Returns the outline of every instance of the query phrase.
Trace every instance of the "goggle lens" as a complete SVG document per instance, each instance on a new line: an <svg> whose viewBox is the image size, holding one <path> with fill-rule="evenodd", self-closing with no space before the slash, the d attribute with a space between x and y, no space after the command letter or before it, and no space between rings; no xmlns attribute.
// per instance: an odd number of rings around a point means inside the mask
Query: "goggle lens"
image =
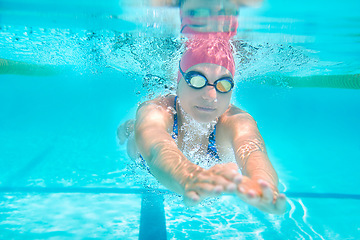
<svg viewBox="0 0 360 240"><path fill-rule="evenodd" d="M194 74L194 75L187 76L187 80L190 84L193 87L199 89L205 87L207 84L208 86L207 81L205 77L201 75ZM215 87L219 92L226 93L228 92L233 88L232 81L228 79L220 79L222 80L218 80L214 83L216 83Z"/></svg>
<svg viewBox="0 0 360 240"><path fill-rule="evenodd" d="M221 80L217 82L216 85L216 89L221 92L227 92L231 90L232 86L233 85L229 82L231 81L225 80Z"/></svg>
<svg viewBox="0 0 360 240"><path fill-rule="evenodd" d="M201 88L205 86L207 81L206 80L203 76L197 75L193 76L192 76L190 80L190 84L194 87L197 88Z"/></svg>
<svg viewBox="0 0 360 240"><path fill-rule="evenodd" d="M206 85L213 86L214 86L217 91L222 93L226 93L232 90L234 83L232 79L230 78L222 78L215 81L214 84L210 84L205 76L200 73L195 71L191 71L188 73L184 73L182 69L181 70L180 61L179 64L179 70L180 72L183 76L188 85L196 89L200 89L206 86Z"/></svg>

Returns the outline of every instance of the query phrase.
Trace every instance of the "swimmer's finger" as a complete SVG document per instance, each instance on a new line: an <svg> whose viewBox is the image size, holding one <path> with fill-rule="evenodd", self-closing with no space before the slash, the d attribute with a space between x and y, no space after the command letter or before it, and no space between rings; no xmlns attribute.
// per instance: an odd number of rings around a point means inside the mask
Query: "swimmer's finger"
<svg viewBox="0 0 360 240"><path fill-rule="evenodd" d="M184 200L184 204L189 207L194 206L200 202L200 196L194 191L190 191L186 192L183 198Z"/></svg>
<svg viewBox="0 0 360 240"><path fill-rule="evenodd" d="M259 194L254 190L252 189L248 189L241 185L239 185L238 188L237 196L245 202L250 204L253 205L259 202L260 198Z"/></svg>
<svg viewBox="0 0 360 240"><path fill-rule="evenodd" d="M254 182L252 180L245 176L242 176L241 182L236 186L238 186L237 189L240 194L248 194L249 191L252 190L256 192L259 192L260 189L258 188L257 184L254 184ZM250 195L254 194L251 191Z"/></svg>
<svg viewBox="0 0 360 240"><path fill-rule="evenodd" d="M197 184L199 183L203 183L216 184L216 182L214 176L215 175L204 174L206 173L201 173L197 175L193 182Z"/></svg>
<svg viewBox="0 0 360 240"><path fill-rule="evenodd" d="M237 184L241 183L242 179L242 175L239 173L237 165L234 163L230 163L221 165L219 166L222 166L214 170L214 173L218 175L235 184Z"/></svg>
<svg viewBox="0 0 360 240"><path fill-rule="evenodd" d="M278 192L273 192L275 191L271 188L270 184L265 181L260 179L258 182L261 188L262 192L262 201L266 203L271 203L275 202L276 197L277 193Z"/></svg>
<svg viewBox="0 0 360 240"><path fill-rule="evenodd" d="M214 188L219 190L218 193L225 191L229 193L235 192L236 188L236 184L221 175L216 175L215 176L214 171L208 171L210 172L200 174L188 185L192 187L187 189L189 190L193 190L198 192L202 195L204 191L207 192L213 192ZM219 186L216 188L214 187Z"/></svg>
<svg viewBox="0 0 360 240"><path fill-rule="evenodd" d="M258 193L252 189L250 189L245 196L248 203L254 206L258 205L260 203L261 199Z"/></svg>
<svg viewBox="0 0 360 240"><path fill-rule="evenodd" d="M216 185L205 183L198 183L194 185L190 188L186 190L191 191L195 191L199 195L201 199L203 199L207 197L213 197L218 196L224 191L224 187L220 185Z"/></svg>
<svg viewBox="0 0 360 240"><path fill-rule="evenodd" d="M286 198L284 194L279 194L278 196L274 198L274 202L268 203L263 203L259 205L259 208L264 211L269 213L274 214L281 215L285 213L286 209Z"/></svg>
<svg viewBox="0 0 360 240"><path fill-rule="evenodd" d="M231 169L230 170L224 171L222 175L222 176L230 181L235 182L233 183L239 184L242 180L242 176L237 170Z"/></svg>
<svg viewBox="0 0 360 240"><path fill-rule="evenodd" d="M255 206L260 204L261 200L261 188L250 179L249 178L244 176L242 181L237 187L237 196L245 202Z"/></svg>
<svg viewBox="0 0 360 240"><path fill-rule="evenodd" d="M274 213L279 214L284 214L286 210L286 196L283 194L279 194L276 200L275 205L276 212Z"/></svg>
<svg viewBox="0 0 360 240"><path fill-rule="evenodd" d="M212 179L213 179L212 184L215 185L220 185L224 187L224 189L230 184L234 184L234 183L226 178L225 178L222 176L213 176Z"/></svg>
<svg viewBox="0 0 360 240"><path fill-rule="evenodd" d="M222 187L222 191L228 193L234 193L236 190L236 184L233 182L227 179L222 176L215 176L213 177L214 181L212 184L216 186L220 186Z"/></svg>
<svg viewBox="0 0 360 240"><path fill-rule="evenodd" d="M227 186L233 184L233 182L222 175L206 174L200 174L193 180L192 184L195 185L201 184L205 183L213 185L218 185L223 186L224 189L227 189Z"/></svg>

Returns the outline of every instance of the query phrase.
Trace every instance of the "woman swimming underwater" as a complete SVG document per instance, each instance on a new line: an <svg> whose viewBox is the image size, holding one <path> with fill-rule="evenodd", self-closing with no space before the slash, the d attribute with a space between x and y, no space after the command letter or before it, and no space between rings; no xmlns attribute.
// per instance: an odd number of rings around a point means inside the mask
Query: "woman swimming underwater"
<svg viewBox="0 0 360 240"><path fill-rule="evenodd" d="M183 196L186 205L192 206L197 204L206 198L219 196L224 193L235 194L245 202L265 212L277 214L284 214L286 207L286 197L277 190L278 177L267 155L264 142L260 134L255 120L246 112L230 103L234 82L235 66L231 48L228 41L216 40L201 40L189 43L180 61L178 74L176 96L172 95L163 96L146 102L140 105L137 111L136 120L130 120L121 125L118 130L119 143L124 143L128 137L128 153L131 158L141 157L145 161L150 172L159 182L169 189ZM203 164L199 159L206 159L207 164Z"/></svg>

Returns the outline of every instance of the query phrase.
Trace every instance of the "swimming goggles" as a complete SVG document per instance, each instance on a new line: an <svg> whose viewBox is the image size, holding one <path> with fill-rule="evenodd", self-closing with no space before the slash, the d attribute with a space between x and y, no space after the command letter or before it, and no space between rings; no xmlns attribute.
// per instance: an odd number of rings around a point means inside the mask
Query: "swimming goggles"
<svg viewBox="0 0 360 240"><path fill-rule="evenodd" d="M205 87L206 86L214 86L217 91L221 93L227 93L231 91L234 86L234 83L232 78L228 77L221 78L215 81L214 84L210 84L207 79L202 73L195 71L191 71L187 73L184 73L180 66L180 61L179 64L179 69L182 75L189 86L195 89L200 89Z"/></svg>

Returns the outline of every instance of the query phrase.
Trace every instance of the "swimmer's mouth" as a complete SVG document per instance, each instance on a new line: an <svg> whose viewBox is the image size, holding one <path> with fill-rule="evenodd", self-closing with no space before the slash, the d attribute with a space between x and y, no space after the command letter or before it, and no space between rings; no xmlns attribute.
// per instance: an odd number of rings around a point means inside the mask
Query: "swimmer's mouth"
<svg viewBox="0 0 360 240"><path fill-rule="evenodd" d="M201 110L199 111L212 112L216 110L215 108L207 107L202 107L196 106L196 109Z"/></svg>

